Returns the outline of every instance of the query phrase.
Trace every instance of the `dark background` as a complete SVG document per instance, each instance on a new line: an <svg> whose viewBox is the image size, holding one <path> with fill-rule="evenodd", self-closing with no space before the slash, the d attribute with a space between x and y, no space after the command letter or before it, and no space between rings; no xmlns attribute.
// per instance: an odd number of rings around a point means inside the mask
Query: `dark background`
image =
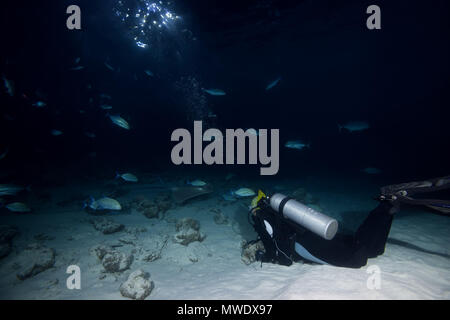
<svg viewBox="0 0 450 320"><path fill-rule="evenodd" d="M9 154L0 164L13 180L37 178L44 172L81 165L92 170L130 168L155 171L174 167L170 160L172 130L181 127L192 130L192 111L186 106L191 101L176 90L175 85L181 78L194 77L204 86L225 89L226 97L207 97L208 107L218 115L215 126L219 128L280 128L282 146L286 140L303 138L311 142L311 149L299 152L281 147L279 177L319 173L354 172L368 166L381 168L387 181L413 180L449 174L449 65L450 13L448 1L322 1L211 1L203 0L174 2L176 12L183 17L183 27L192 31L196 41L176 35L164 38L151 50L138 49L112 13L113 0L73 1L2 1L0 72L15 82L16 94L13 98L1 91L0 152L9 146ZM112 125L102 109L86 107L87 100L100 92L113 95L114 111L128 119L133 128L129 132ZM66 30L66 7L73 3L82 8L82 31ZM382 30L370 31L366 28L366 8L372 4L380 5L382 12ZM368 120L372 129L361 133L339 133L337 124L350 120ZM48 106L41 110L31 106L29 98L36 98L36 89L45 94ZM86 70L78 72L68 71L77 56ZM263 88L279 76L283 77L280 84L267 93ZM122 71L111 73L103 66L106 60ZM53 137L49 133L52 128L64 131L63 137ZM142 73L148 68L157 75L151 80ZM85 131L96 132L95 141L84 135ZM259 175L258 166L247 172ZM84 116L79 113L80 109L90 110ZM92 92L86 89L87 84L94 86ZM139 81L133 79L133 73L139 74ZM4 115L13 116L13 121L5 119ZM77 175L76 169L67 173Z"/></svg>

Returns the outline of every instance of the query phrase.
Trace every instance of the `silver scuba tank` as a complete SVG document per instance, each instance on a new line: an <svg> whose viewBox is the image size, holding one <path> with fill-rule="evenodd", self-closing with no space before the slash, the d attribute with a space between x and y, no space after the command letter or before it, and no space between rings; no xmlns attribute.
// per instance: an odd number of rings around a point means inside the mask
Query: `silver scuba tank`
<svg viewBox="0 0 450 320"><path fill-rule="evenodd" d="M301 203L282 194L277 193L270 197L270 204L271 208L286 218L300 225L327 240L333 239L337 232L338 228L338 221L313 209L308 207Z"/></svg>

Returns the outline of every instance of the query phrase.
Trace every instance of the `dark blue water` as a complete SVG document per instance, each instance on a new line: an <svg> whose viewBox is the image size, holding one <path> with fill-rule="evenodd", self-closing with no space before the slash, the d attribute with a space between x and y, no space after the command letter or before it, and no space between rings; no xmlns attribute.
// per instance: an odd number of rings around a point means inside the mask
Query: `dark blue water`
<svg viewBox="0 0 450 320"><path fill-rule="evenodd" d="M174 3L173 7L184 20L176 27L193 33L190 37L179 31L164 34L148 49L139 49L113 12L114 0L95 4L81 1L82 31L70 31L65 28L67 2L10 6L2 12L2 73L16 84L15 97L2 94L2 115L13 116L14 122L1 118L2 146L11 150L1 165L14 169L17 175L39 179L38 171L64 166L87 164L93 171L98 166L173 167L170 160L170 135L175 128L193 129L193 120L209 121L209 126L220 128L280 128L280 145L290 139L304 139L311 143L310 150L297 152L281 147L279 175L289 176L309 172L338 172L371 167L378 167L391 179L417 179L447 174L448 158L449 57L447 6L445 1L435 1L424 8L420 2L402 1L382 3L382 30L370 31L365 27L367 2L351 1L340 4L328 1L274 1L260 4L256 1L215 4L205 1ZM117 113L129 120L133 129L128 132L112 125L99 106L98 93L112 94L113 113ZM362 119L370 124L370 130L353 134L339 133L337 124ZM193 86L218 87L228 92L225 97L199 96ZM43 93L47 106L41 110L31 106L32 100L38 100L37 92ZM263 89L277 77L283 77L279 85L267 92ZM84 70L70 71L76 57L80 57ZM48 134L53 127L64 131L64 136L56 139ZM85 161L90 152L96 152L96 161ZM85 137L84 131L95 132L96 139ZM212 121L204 115L210 111L218 116ZM114 66L115 72L105 68L105 60ZM147 77L144 70L151 70L156 76ZM258 175L260 169L251 167L251 172ZM86 109L86 114L80 114L79 109ZM87 102L94 97L93 106ZM217 166L204 170L217 170Z"/></svg>

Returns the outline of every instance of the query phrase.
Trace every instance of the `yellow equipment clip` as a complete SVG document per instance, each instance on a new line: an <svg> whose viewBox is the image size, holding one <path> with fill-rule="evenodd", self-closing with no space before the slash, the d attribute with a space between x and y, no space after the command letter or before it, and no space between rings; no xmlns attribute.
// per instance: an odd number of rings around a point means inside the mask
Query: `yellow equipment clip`
<svg viewBox="0 0 450 320"><path fill-rule="evenodd" d="M252 199L251 206L250 206L252 213L254 213L261 208L258 207L261 199L266 198L268 197L260 190L258 190L258 195Z"/></svg>

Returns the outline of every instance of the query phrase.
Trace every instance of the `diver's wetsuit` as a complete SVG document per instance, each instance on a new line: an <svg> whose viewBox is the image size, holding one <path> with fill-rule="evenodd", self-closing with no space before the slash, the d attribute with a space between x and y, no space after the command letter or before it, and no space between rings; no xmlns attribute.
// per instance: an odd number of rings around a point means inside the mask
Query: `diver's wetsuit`
<svg viewBox="0 0 450 320"><path fill-rule="evenodd" d="M314 262L349 268L359 268L366 265L368 258L373 258L384 253L385 246L392 223L393 216L389 211L394 207L389 201L382 201L369 215L358 229L354 235L337 234L333 240L326 240L306 229L290 222L283 218L269 207L259 210L256 215L252 215L255 229L263 242L266 252L262 258L262 262L277 262L283 265L289 265L300 258ZM267 232L267 223L271 226L273 237Z"/></svg>

